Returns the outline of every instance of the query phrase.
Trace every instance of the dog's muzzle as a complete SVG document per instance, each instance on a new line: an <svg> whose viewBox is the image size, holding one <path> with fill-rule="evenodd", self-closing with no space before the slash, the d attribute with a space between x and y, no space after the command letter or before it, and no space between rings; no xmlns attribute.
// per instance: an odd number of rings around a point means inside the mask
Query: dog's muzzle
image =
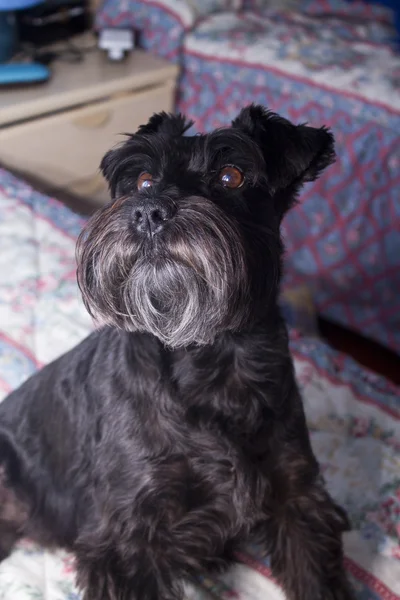
<svg viewBox="0 0 400 600"><path fill-rule="evenodd" d="M207 198L194 196L173 201L163 197L155 198L143 193L143 197L132 198L106 209L92 219L78 243L78 280L86 306L97 321L122 328L128 331L139 331L153 334L168 346L177 348L194 344L211 343L219 332L237 330L247 318L247 303L248 280L246 257L242 238L235 222Z"/></svg>

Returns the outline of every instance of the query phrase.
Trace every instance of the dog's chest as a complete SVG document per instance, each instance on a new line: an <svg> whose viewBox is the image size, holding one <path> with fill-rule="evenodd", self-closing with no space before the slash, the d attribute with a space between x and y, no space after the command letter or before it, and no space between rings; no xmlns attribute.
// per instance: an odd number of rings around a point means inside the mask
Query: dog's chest
<svg viewBox="0 0 400 600"><path fill-rule="evenodd" d="M153 437L151 455L144 460L142 466L145 481L142 489L148 488L148 502L158 504L159 498L163 498L164 515L167 506L175 515L207 510L218 512L221 517L230 514L231 522L242 523L251 521L262 502L262 478L252 458L245 447L245 440L249 438L249 406L244 407L242 391L233 393L225 387L224 393L201 394L201 401L195 401L195 396L170 397L168 402L163 399L164 405L170 403L171 411L154 417L147 433L148 441L156 421L159 439L164 438L165 449L155 451L155 441Z"/></svg>
<svg viewBox="0 0 400 600"><path fill-rule="evenodd" d="M119 412L114 408L112 428L107 435L115 447L107 449L107 470L100 466L109 479L101 485L100 495L107 489L111 501L115 490L128 501L126 511L133 511L144 521L148 512L164 523L172 523L188 515L209 511L222 520L229 514L229 522L240 526L253 520L262 502L262 478L245 447L246 440L253 439L254 428L258 429L262 418L262 404L256 386L251 382L247 383L242 372L235 371L231 360L215 362L215 357L206 357L199 362L187 354L167 357L167 362L158 361L160 356L155 350L151 361L141 361L133 387L129 389Z"/></svg>
<svg viewBox="0 0 400 600"><path fill-rule="evenodd" d="M164 452L141 456L135 461L133 470L125 462L125 467L116 473L117 481L120 486L122 473L126 474L126 497L137 518L144 523L150 514L153 525L155 521L159 527L171 527L180 522L209 518L227 521L234 530L232 534L239 532L245 525L257 519L262 502L260 491L260 476L244 456L240 449L215 431L187 428L185 434Z"/></svg>
<svg viewBox="0 0 400 600"><path fill-rule="evenodd" d="M185 416L185 412L175 411L173 407L170 412L146 413L146 419L137 427L127 425L138 419L137 415L120 415L126 426L125 432L119 427L119 437L110 435L116 444L101 461L100 469L108 481L99 481L99 494L106 497L106 503L120 503L122 496L128 504L119 518L124 519L123 512L133 510L140 521L145 522L148 514L167 526L186 516L209 511L219 515L221 519L230 514L230 522L238 524L247 522L255 513L259 483L253 466L246 458L240 446L231 440L214 421L189 421ZM163 405L177 401L171 397L167 399L164 390L162 399Z"/></svg>

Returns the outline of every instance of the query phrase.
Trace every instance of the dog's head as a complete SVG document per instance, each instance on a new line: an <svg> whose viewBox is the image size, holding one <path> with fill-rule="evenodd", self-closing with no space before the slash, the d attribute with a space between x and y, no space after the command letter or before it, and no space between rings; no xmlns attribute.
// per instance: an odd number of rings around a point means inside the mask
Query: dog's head
<svg viewBox="0 0 400 600"><path fill-rule="evenodd" d="M293 124L259 106L253 105L242 110L231 126L205 135L184 136L191 124L179 115L157 114L119 147L107 153L100 166L109 184L112 200L91 219L78 242L78 279L85 303L92 315L102 322L128 330L152 333L171 347L210 343L222 331L238 331L260 318L276 300L280 276L282 248L280 226L283 215L295 201L298 190L305 181L313 181L334 158L333 137L328 130Z"/></svg>

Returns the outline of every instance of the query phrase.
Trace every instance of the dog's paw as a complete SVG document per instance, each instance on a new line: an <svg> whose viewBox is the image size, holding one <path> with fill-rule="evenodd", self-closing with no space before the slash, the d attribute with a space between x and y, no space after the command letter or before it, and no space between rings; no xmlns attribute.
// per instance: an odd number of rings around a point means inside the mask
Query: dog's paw
<svg viewBox="0 0 400 600"><path fill-rule="evenodd" d="M335 581L327 582L326 586L326 590L321 594L319 600L356 600L355 592L352 587L345 574Z"/></svg>

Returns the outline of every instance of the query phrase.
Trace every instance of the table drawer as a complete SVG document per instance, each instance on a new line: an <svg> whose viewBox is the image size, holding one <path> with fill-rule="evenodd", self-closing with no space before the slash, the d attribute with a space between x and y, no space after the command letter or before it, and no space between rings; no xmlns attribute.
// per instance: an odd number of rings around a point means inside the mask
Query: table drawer
<svg viewBox="0 0 400 600"><path fill-rule="evenodd" d="M160 86L91 104L83 108L75 109L6 128L0 130L0 160L7 165L50 182L55 185L66 186L70 183L95 177L102 157L107 150L124 138L117 134L134 131L154 113L163 110L169 111L173 109L174 81L170 80Z"/></svg>
<svg viewBox="0 0 400 600"><path fill-rule="evenodd" d="M109 201L110 197L108 187L106 181L101 175L99 171L87 177L71 182L65 187L68 192L76 196L86 200L95 208L100 206Z"/></svg>

